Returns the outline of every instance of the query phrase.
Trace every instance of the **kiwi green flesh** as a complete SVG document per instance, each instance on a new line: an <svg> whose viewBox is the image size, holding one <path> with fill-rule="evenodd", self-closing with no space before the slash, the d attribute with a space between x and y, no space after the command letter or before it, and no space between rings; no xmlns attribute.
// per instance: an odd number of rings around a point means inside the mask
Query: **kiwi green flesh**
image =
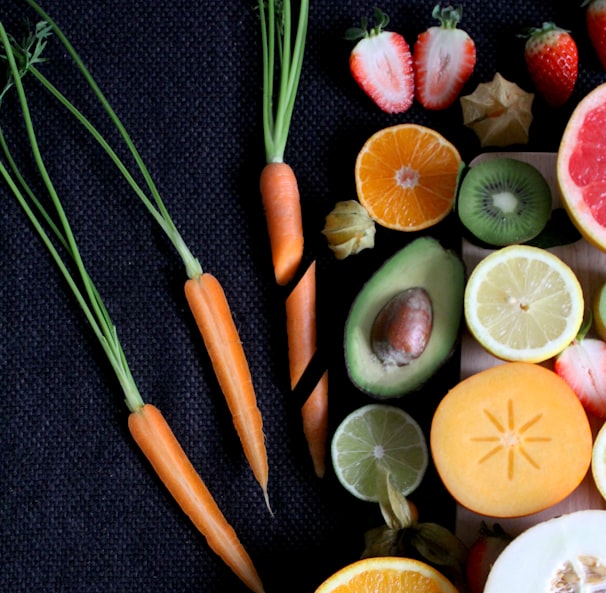
<svg viewBox="0 0 606 593"><path fill-rule="evenodd" d="M551 189L541 172L531 164L510 157L501 157L484 161L470 168L461 181L457 205L457 212L462 225L478 240L492 246L503 246L516 243L524 243L538 236L545 227L551 215L552 203Z"/></svg>
<svg viewBox="0 0 606 593"><path fill-rule="evenodd" d="M345 361L349 378L358 389L377 399L397 398L421 388L451 356L457 343L462 318L465 269L461 258L453 251L444 249L438 241L431 237L421 237L414 240L387 260L368 280L353 301L345 324L344 339ZM404 366L383 363L373 352L371 342L372 325L377 315L384 305L400 292L412 287L421 287L426 290L432 302L433 314L433 327L427 344L421 355Z"/></svg>

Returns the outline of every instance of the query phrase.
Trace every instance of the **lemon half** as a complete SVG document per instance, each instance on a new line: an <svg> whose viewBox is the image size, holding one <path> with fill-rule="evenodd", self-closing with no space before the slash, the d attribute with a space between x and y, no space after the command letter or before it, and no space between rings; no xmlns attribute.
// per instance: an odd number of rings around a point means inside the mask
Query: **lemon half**
<svg viewBox="0 0 606 593"><path fill-rule="evenodd" d="M583 291L579 281L572 269L556 255L544 249L526 245L511 245L492 252L478 263L468 279L464 296L464 314L468 328L477 341L490 353L500 359L511 361L542 362L558 354L575 339L583 321L584 305Z"/></svg>

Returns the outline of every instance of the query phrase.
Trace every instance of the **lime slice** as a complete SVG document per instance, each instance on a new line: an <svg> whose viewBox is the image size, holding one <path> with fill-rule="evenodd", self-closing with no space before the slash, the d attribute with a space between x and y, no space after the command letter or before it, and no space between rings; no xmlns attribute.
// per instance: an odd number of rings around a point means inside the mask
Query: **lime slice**
<svg viewBox="0 0 606 593"><path fill-rule="evenodd" d="M606 501L606 424L604 424L598 432L593 445L591 465L592 474L597 488L601 495Z"/></svg>
<svg viewBox="0 0 606 593"><path fill-rule="evenodd" d="M584 303L582 288L576 276L570 267L553 253L541 248L525 245L513 245L496 250L479 262L468 279L464 297L464 310L467 326L474 337L489 353L503 360L533 362L542 362L556 355L575 339L583 321Z"/></svg>
<svg viewBox="0 0 606 593"><path fill-rule="evenodd" d="M395 487L405 496L412 492L421 482L428 465L428 450L426 440L420 426L408 413L394 406L381 404L369 404L358 409L348 415L336 429L331 445L332 462L337 478L348 491L361 500L377 502L386 476Z"/></svg>
<svg viewBox="0 0 606 593"><path fill-rule="evenodd" d="M594 298L593 307L592 309L594 325L596 331L601 339L606 340L606 282L599 289Z"/></svg>

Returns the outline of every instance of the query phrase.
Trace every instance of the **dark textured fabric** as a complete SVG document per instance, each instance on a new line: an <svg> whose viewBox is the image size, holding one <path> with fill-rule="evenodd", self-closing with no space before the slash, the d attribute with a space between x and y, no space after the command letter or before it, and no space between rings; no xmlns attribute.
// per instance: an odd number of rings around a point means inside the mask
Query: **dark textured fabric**
<svg viewBox="0 0 606 593"><path fill-rule="evenodd" d="M255 1L204 2L157 0L47 0L42 4L70 38L134 138L186 243L225 288L249 359L264 420L270 471L269 493L275 516L271 516L245 461L228 412L183 295L185 272L177 254L101 150L30 77L26 82L43 155L64 204L88 266L115 323L143 397L161 408L256 564L268 592L311 593L331 572L360 557L364 531L383 522L376 504L357 501L339 485L330 467L321 481L313 473L301 427L300 398L289 390L284 313L285 290L274 282L257 180L264 161L262 134L260 40ZM209 548L162 487L127 433L127 411L118 385L93 334L55 266L6 187L0 187L0 271L0 590L6 593L130 593L243 592L247 589ZM412 121L436 128L458 147L466 163L482 151L475 135L463 126L459 103L444 112L430 113L415 104L407 114L392 116L380 112L351 80L347 62L351 44L343 39L344 30L372 14L373 2L312 0L307 51L286 156L300 180L306 241L305 264L318 260L319 360L330 372L330 435L347 412L372 401L350 385L343 363L342 328L352 299L374 269L414 236L378 228L375 248L340 262L333 257L320 230L335 201L355 198L353 166L359 148L372 133L385 126ZM536 99L529 151L555 151L570 112L581 97L605 78L586 36L581 2L464 2L463 26L476 40L478 63L466 93L498 71L527 90L532 89L522 58L523 42L516 34L524 28L551 19L573 32L580 50L580 76L571 102L557 110ZM51 39L42 71L75 102L126 155L106 119L57 41ZM414 415L427 431L433 407L457 377L457 354L423 390L394 402ZM380 7L391 17L390 28L402 32L410 43L432 22L433 1L386 0ZM424 519L452 526L454 506L431 469L413 496ZM38 20L22 0L0 0L0 18L9 31L21 36L23 19ZM14 100L7 99L0 113L12 144L26 147ZM452 219L427 231L455 249L459 241Z"/></svg>

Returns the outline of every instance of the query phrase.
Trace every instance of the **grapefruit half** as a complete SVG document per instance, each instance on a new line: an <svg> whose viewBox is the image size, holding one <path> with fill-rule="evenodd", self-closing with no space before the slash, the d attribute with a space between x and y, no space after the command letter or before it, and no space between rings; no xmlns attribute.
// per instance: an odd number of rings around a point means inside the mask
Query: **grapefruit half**
<svg viewBox="0 0 606 593"><path fill-rule="evenodd" d="M558 150L557 161L557 178L562 197L563 204L574 224L586 240L602 251L606 251L606 83L602 83L587 94L574 109L567 124Z"/></svg>

